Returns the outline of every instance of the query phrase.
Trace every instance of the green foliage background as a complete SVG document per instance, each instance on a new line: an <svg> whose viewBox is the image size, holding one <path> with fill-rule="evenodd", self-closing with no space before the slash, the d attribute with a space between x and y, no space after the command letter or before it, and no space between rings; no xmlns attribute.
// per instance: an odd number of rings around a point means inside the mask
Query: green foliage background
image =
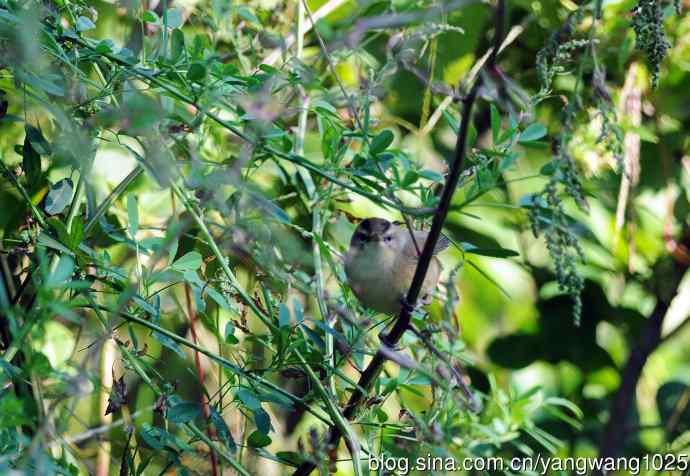
<svg viewBox="0 0 690 476"><path fill-rule="evenodd" d="M0 230L2 365L0 400L0 469L28 474L287 474L309 461L321 472L360 473L352 458L378 455L439 457L592 456L605 453L607 432L618 432L616 454L687 453L690 442L690 378L687 270L690 95L690 21L683 1L430 2L425 0L298 2L281 0L121 2L24 2L0 0ZM441 256L445 270L435 303L412 319L427 341L408 331L352 422L343 419L342 409L391 319L361 308L347 285L341 262L358 218L380 216L428 227L455 150L463 96L475 81L481 81L469 136L470 149L444 231L454 245ZM634 398L624 420L611 419L611 407L626 390ZM627 389L624 368L644 350L643 370ZM346 434L346 443L327 448L327 432L335 426ZM489 52L499 38L502 47L494 62ZM624 181L632 182L627 200L619 192ZM653 338L656 314L661 335Z"/></svg>

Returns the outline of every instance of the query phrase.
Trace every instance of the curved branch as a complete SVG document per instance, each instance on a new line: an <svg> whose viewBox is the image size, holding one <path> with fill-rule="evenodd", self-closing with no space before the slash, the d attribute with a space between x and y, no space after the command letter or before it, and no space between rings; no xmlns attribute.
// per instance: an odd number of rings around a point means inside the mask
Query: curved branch
<svg viewBox="0 0 690 476"><path fill-rule="evenodd" d="M677 289L684 275L690 267L685 262L674 260L674 267L667 286L675 292L666 299L659 295L657 303L638 341L631 351L627 362L622 372L621 383L612 400L608 420L604 429L600 444L599 456L603 458L614 457L618 455L627 435L627 424L631 408L635 401L636 388L647 360L663 341L662 336L662 325L673 298L677 293Z"/></svg>

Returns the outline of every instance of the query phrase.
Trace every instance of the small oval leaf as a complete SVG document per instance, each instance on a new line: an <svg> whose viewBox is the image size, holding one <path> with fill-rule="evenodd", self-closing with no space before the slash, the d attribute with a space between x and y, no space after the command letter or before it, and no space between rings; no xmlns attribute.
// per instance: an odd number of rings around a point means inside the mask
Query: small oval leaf
<svg viewBox="0 0 690 476"><path fill-rule="evenodd" d="M169 408L167 412L167 419L172 422L178 424L190 421L197 417L201 413L201 408L199 404L191 402L180 402Z"/></svg>
<svg viewBox="0 0 690 476"><path fill-rule="evenodd" d="M547 130L545 126L540 123L535 123L528 126L520 135L519 142L532 142L540 139L547 134Z"/></svg>
<svg viewBox="0 0 690 476"><path fill-rule="evenodd" d="M202 258L201 254L195 251L187 253L181 257L172 264L171 268L175 270L183 273L189 271L195 271L201 266L202 262Z"/></svg>
<svg viewBox="0 0 690 476"><path fill-rule="evenodd" d="M95 25L89 18L82 16L81 16L77 19L76 23L76 27L77 31L82 32L97 28L96 27Z"/></svg>
<svg viewBox="0 0 690 476"><path fill-rule="evenodd" d="M47 195L44 208L49 215L55 215L61 213L67 206L70 202L73 194L73 181L69 178L65 178L52 185Z"/></svg>
<svg viewBox="0 0 690 476"><path fill-rule="evenodd" d="M200 63L193 63L189 68L187 73L187 77L190 81L197 82L202 82L206 75L206 69L204 65Z"/></svg>
<svg viewBox="0 0 690 476"><path fill-rule="evenodd" d="M256 448L261 448L269 445L272 441L270 437L258 431L254 431L248 438L247 442L251 447Z"/></svg>
<svg viewBox="0 0 690 476"><path fill-rule="evenodd" d="M394 135L390 130L386 129L377 135L372 141L370 145L370 149L371 153L375 155L380 153L386 150L394 140Z"/></svg>

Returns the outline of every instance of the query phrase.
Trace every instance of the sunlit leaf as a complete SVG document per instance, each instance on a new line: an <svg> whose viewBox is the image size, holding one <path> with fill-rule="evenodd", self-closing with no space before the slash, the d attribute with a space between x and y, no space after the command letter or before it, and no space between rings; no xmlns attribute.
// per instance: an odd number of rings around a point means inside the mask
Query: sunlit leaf
<svg viewBox="0 0 690 476"><path fill-rule="evenodd" d="M500 144L499 138L501 130L501 120L500 115L493 102L490 106L491 125L492 131L492 139L494 144Z"/></svg>
<svg viewBox="0 0 690 476"><path fill-rule="evenodd" d="M200 268L202 263L202 258L201 254L195 251L192 251L187 253L175 261L171 266L172 269L183 273L190 271L194 271Z"/></svg>
<svg viewBox="0 0 690 476"><path fill-rule="evenodd" d="M138 231L139 221L138 206L138 202L136 198L133 194L127 195L127 209L129 224L129 228L130 235L133 239Z"/></svg>
<svg viewBox="0 0 690 476"><path fill-rule="evenodd" d="M58 287L67 283L74 271L75 261L73 257L69 255L62 255L59 260L55 269L48 277L45 284L48 288Z"/></svg>
<svg viewBox="0 0 690 476"><path fill-rule="evenodd" d="M155 11L150 10L146 10L143 15L143 21L147 23L158 24L160 23L160 19L156 13Z"/></svg>
<svg viewBox="0 0 690 476"><path fill-rule="evenodd" d="M76 27L77 31L82 32L94 29L96 28L95 24L88 18L83 16L81 16L77 19L76 23Z"/></svg>

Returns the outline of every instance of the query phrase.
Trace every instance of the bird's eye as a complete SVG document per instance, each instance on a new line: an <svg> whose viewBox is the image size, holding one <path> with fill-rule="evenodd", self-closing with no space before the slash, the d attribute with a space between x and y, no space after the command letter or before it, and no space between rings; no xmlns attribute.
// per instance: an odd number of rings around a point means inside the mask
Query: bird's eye
<svg viewBox="0 0 690 476"><path fill-rule="evenodd" d="M392 236L389 235L384 237L384 241L387 243L391 242L393 240Z"/></svg>

